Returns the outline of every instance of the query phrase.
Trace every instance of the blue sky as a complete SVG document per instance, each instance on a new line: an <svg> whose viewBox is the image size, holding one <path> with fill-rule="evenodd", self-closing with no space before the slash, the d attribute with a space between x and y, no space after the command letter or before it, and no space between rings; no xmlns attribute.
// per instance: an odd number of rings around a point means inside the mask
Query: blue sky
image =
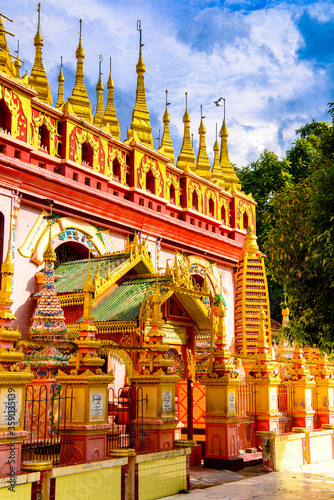
<svg viewBox="0 0 334 500"><path fill-rule="evenodd" d="M241 167L257 159L266 147L282 157L296 137L294 131L311 120L329 120L327 103L334 100L334 1L281 1L157 0L44 0L41 9L41 29L44 40L43 59L55 103L60 56L63 56L65 80L65 99L71 94L74 82L76 60L75 53L78 42L79 19L83 18L82 41L86 55L84 63L85 81L92 105L95 105L99 54L103 56L103 78L106 99L110 56L115 87L116 110L121 126L121 138L126 139L126 130L130 124L135 99L136 77L135 67L138 59L138 33L136 27L137 19L141 19L143 34L143 54L146 67L145 83L154 139L158 137L164 111L166 88L169 92L171 124L170 128L176 156L180 150L183 132L182 118L185 107L185 92L188 92L188 107L191 118L191 131L194 136L194 149L197 154L200 107L202 103L207 133L207 149L211 158L215 137L216 123L221 124L223 109L212 104L220 95L226 99L227 124L229 132L229 148L231 161ZM34 57L33 41L37 24L36 0L2 0L1 12L12 19L13 23L6 22L5 27L17 36L8 40L11 51L16 50L16 40L20 39L20 56L25 62L24 68L30 73Z"/></svg>

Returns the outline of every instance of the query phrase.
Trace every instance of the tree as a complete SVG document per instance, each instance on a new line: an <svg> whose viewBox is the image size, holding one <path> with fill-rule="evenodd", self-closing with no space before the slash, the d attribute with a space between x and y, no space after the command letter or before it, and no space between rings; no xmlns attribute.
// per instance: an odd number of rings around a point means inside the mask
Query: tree
<svg viewBox="0 0 334 500"><path fill-rule="evenodd" d="M266 234L270 227L266 214L271 211L270 202L274 192L283 188L290 181L289 168L289 163L285 160L280 160L276 154L270 151L265 150L258 159L246 167L237 170L237 174L244 192L248 194L251 193L257 204L256 212L257 230L256 229L259 246L261 247L265 239Z"/></svg>
<svg viewBox="0 0 334 500"><path fill-rule="evenodd" d="M241 169L236 169L243 189L247 193L251 192L257 204L257 233L259 246L264 250L264 244L267 236L272 230L279 219L278 215L274 216L273 209L277 212L278 208L272 201L275 194L289 188L293 191L293 186L301 182L311 176L321 155L321 146L330 129L330 125L326 122L313 121L296 130L297 138L283 160L279 160L276 154L265 150L258 160ZM283 300L283 285L271 278L271 270L269 265L268 272L268 286L270 299L271 317L277 321L281 321L281 304ZM332 103L333 114L334 116L334 103ZM280 203L286 203L281 198Z"/></svg>
<svg viewBox="0 0 334 500"><path fill-rule="evenodd" d="M301 136L297 138L291 149L286 152L286 159L289 163L289 172L292 178L292 180L295 184L309 176L312 172L313 164L316 159L321 139L328 130L330 126L326 121L318 122L314 120L310 123L308 123L296 131L296 134Z"/></svg>
<svg viewBox="0 0 334 500"><path fill-rule="evenodd" d="M297 184L289 184L282 191L275 194L271 201L271 211L269 223L273 226L267 234L264 249L269 257L268 268L271 278L286 291L290 310L290 334L295 340L308 345L315 345L329 353L334 351L334 288L333 284L334 268L334 232L333 228L334 216L334 129L333 124L322 131L317 147L317 152L310 164L310 176Z"/></svg>

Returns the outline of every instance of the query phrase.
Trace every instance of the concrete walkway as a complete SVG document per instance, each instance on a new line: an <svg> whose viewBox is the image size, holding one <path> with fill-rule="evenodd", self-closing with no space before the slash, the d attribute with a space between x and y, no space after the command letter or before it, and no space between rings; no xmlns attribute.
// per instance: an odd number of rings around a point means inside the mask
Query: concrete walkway
<svg viewBox="0 0 334 500"><path fill-rule="evenodd" d="M261 466L251 467L237 473L229 471L215 471L198 467L191 469L191 481L193 489L189 492L167 497L162 500L215 500L249 500L253 499L260 500L334 500L334 460L315 464L307 465L301 468L291 469L286 471L267 473L261 473ZM208 487L212 484L216 484L222 481L226 484Z"/></svg>

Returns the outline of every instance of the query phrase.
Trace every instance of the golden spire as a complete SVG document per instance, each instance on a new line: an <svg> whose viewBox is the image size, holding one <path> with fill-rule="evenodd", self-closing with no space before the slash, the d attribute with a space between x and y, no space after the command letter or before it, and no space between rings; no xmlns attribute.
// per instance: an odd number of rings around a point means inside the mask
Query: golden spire
<svg viewBox="0 0 334 500"><path fill-rule="evenodd" d="M137 20L137 29L140 33L139 44L139 59L136 67L137 77L136 100L132 116L132 122L130 128L133 132L136 132L139 141L153 148L152 128L150 124L149 112L147 107L144 80L145 67L142 55L142 34L141 21Z"/></svg>
<svg viewBox="0 0 334 500"><path fill-rule="evenodd" d="M35 57L34 64L32 68L30 77L28 78L28 82L38 94L37 97L42 101L52 106L52 98L49 84L47 79L45 70L43 65L42 54L43 39L41 35L40 26L40 10L41 4L39 1L37 10L38 14L38 22L37 31L34 39L35 51Z"/></svg>
<svg viewBox="0 0 334 500"><path fill-rule="evenodd" d="M12 282L14 271L14 266L12 258L11 233L12 235L12 213L10 219L10 228L9 233L7 254L5 259L1 267L2 282L0 292L0 306L7 306L6 310L11 307L12 302L11 298L12 288ZM13 316L9 318L8 314L11 315L7 310L6 319L14 319L16 318ZM0 319L2 317L0 313Z"/></svg>
<svg viewBox="0 0 334 500"><path fill-rule="evenodd" d="M94 318L92 313L93 307L92 302L94 290L94 286L91 279L90 270L90 250L91 246L90 238L88 242L89 247L88 264L87 275L85 283L83 288L83 292L85 293L84 301L83 322L84 323L90 320L91 322Z"/></svg>
<svg viewBox="0 0 334 500"><path fill-rule="evenodd" d="M16 74L15 68L13 66L7 43L6 35L9 34L13 36L13 34L5 30L2 21L2 17L11 22L13 21L2 14L1 13L0 20L0 72L4 73L9 76L14 77Z"/></svg>
<svg viewBox="0 0 334 500"><path fill-rule="evenodd" d="M56 254L54 250L52 242L51 229L51 221L50 219L49 228L49 238L48 243L44 251L43 256L43 260L46 262L55 262L56 260ZM45 216L48 217L50 216Z"/></svg>
<svg viewBox="0 0 334 500"><path fill-rule="evenodd" d="M61 56L60 72L59 70L58 81L59 83L58 88L58 92L57 101L55 105L55 106L57 109L61 109L64 104L65 104L64 93L63 85L65 80L63 73L62 66L62 58Z"/></svg>
<svg viewBox="0 0 334 500"><path fill-rule="evenodd" d="M104 114L102 120L102 127L109 126L109 131L115 138L120 139L120 131L119 122L117 118L115 106L114 101L114 84L112 76L111 67L111 56L110 59L110 72L107 84L108 91L108 95L107 102Z"/></svg>
<svg viewBox="0 0 334 500"><path fill-rule="evenodd" d="M163 134L161 142L159 149L162 153L163 154L169 158L174 165L174 151L169 131L169 126L170 118L168 110L168 92L166 89L166 107L165 112L163 118L164 125Z"/></svg>
<svg viewBox="0 0 334 500"><path fill-rule="evenodd" d="M97 126L101 126L103 115L104 117L104 112L103 93L104 87L102 83L101 75L102 75L101 67L103 59L103 55L99 55L99 75L98 82L96 87L97 95L97 101L96 110L94 118L94 124Z"/></svg>
<svg viewBox="0 0 334 500"><path fill-rule="evenodd" d="M73 113L84 120L92 123L93 119L91 111L91 105L88 96L84 81L83 62L85 55L82 45L81 31L82 23L81 18L79 22L80 23L79 42L76 52L77 64L75 83L72 93L72 95L68 98L68 102L72 108Z"/></svg>
<svg viewBox="0 0 334 500"><path fill-rule="evenodd" d="M220 149L218 140L217 135L218 135L217 128L217 123L216 126L216 140L213 147L214 155L214 159L212 173L212 181L217 183L223 187L224 187L224 183L223 174L220 166L220 162L219 155Z"/></svg>
<svg viewBox="0 0 334 500"><path fill-rule="evenodd" d="M190 127L190 118L187 107L187 92L185 93L186 99L186 108L185 113L183 117L184 127L184 134L183 141L181 149L180 154L177 161L177 167L184 170L187 164L191 170L195 171L196 167L195 160L195 155L191 144Z"/></svg>
<svg viewBox="0 0 334 500"><path fill-rule="evenodd" d="M241 190L241 186L238 178L230 161L228 151L228 146L227 142L228 132L226 124L225 115L225 99L224 101L224 117L222 125L220 132L221 141L220 162L221 169L225 183L226 190L227 189L231 188L234 183L237 189Z"/></svg>
<svg viewBox="0 0 334 500"><path fill-rule="evenodd" d="M20 79L20 75L21 61L19 57L19 39L17 42L17 49L15 52L17 55L14 61L15 73L15 77L18 79Z"/></svg>
<svg viewBox="0 0 334 500"><path fill-rule="evenodd" d="M200 125L198 130L199 136L199 148L198 152L196 169L196 173L207 180L211 180L211 166L209 160L208 154L207 154L205 137L206 131L203 120L202 109L203 106L201 104L201 120Z"/></svg>
<svg viewBox="0 0 334 500"><path fill-rule="evenodd" d="M48 243L44 251L43 255L43 259L45 263L50 262L55 262L56 260L56 254L53 247L52 241L51 228L53 216L52 213L52 209L54 202L53 200L48 200L50 211L49 215L44 215L46 216L42 217L48 221L49 231L49 238Z"/></svg>

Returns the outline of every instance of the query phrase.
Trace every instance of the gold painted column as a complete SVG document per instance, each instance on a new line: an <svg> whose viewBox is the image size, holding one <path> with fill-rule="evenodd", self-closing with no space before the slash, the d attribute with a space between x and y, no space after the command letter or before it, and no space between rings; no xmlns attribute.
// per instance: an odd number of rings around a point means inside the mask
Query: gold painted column
<svg viewBox="0 0 334 500"><path fill-rule="evenodd" d="M294 403L293 416L295 420L295 427L301 428L305 428L310 430L314 430L314 419L315 411L313 408L313 399L316 383L308 368L305 363L301 349L296 345L294 352L293 364L291 372L292 374L292 379L291 383L293 384L294 392Z"/></svg>
<svg viewBox="0 0 334 500"><path fill-rule="evenodd" d="M72 441L71 452L71 457L74 462L98 460L102 460L108 457L107 440L107 435L112 426L108 422L108 385L114 381L113 373L105 374L99 368L95 373L87 369L84 373L78 374L78 370L72 370L70 376L60 370L56 377L57 383L62 385L63 396L67 388L66 396L71 396L71 390L73 390L73 399L72 404L68 404L63 411L63 421L60 427L65 426L65 433L69 433Z"/></svg>
<svg viewBox="0 0 334 500"><path fill-rule="evenodd" d="M259 431L267 431L279 433L279 418L282 414L278 412L278 385L282 382L278 374L278 369L273 362L271 354L271 349L267 341L268 336L265 334L266 320L265 310L261 307L259 315L259 331L257 351L255 355L256 361L250 369L246 381L255 384L256 412L256 419Z"/></svg>
<svg viewBox="0 0 334 500"><path fill-rule="evenodd" d="M206 411L205 416L206 446L204 463L205 467L224 468L232 470L239 470L243 468L243 460L238 454L238 424L239 420L238 413L238 389L241 382L239 374L235 372L231 358L231 354L227 346L224 320L226 313L221 300L215 307L212 303L213 310L211 344L211 360L214 353L214 358L209 375L202 377L201 382L206 388ZM213 352L213 345L216 337L216 348Z"/></svg>
<svg viewBox="0 0 334 500"><path fill-rule="evenodd" d="M173 366L175 360L164 357L166 353L169 349L169 345L162 342L165 335L162 326L161 305L162 301L158 281L155 291L150 298L147 305L147 312L150 318L150 328L146 335L150 340L142 346L148 350L141 354L139 361L142 371L136 375L132 377L132 382L138 389L138 398L146 400L146 404L140 405L138 418L143 421L144 431L146 435L140 446L144 449L158 450L165 449L172 449L175 438L175 431L178 421L175 415L175 387L180 378L177 374L170 373L169 369Z"/></svg>

